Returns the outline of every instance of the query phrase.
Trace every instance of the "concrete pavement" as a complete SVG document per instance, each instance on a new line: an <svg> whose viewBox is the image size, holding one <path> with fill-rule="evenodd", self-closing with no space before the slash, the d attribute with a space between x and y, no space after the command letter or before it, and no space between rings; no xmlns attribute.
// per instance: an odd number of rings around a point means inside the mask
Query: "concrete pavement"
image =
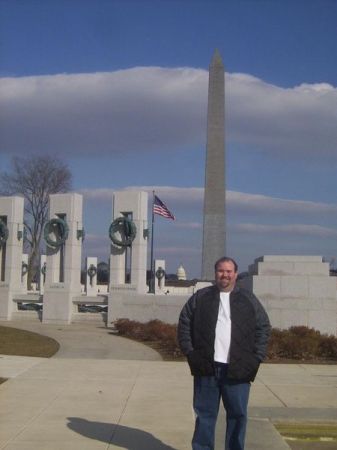
<svg viewBox="0 0 337 450"><path fill-rule="evenodd" d="M19 328L38 333L52 338L60 343L60 349L52 358L112 359L117 360L123 359L134 360L162 360L161 356L154 350L146 346L125 338L117 336L112 329L108 328L102 323L77 323L70 325L60 325L44 324L38 321L19 321L1 322L0 320L0 325L16 328Z"/></svg>
<svg viewBox="0 0 337 450"><path fill-rule="evenodd" d="M186 362L164 362L156 352L142 345L111 334L111 330L91 323L58 327L37 323L5 323L0 324L27 329L56 338L61 344L61 351L51 359L0 356L0 377L11 378L0 386L0 449L11 450L87 450L106 449L150 450L186 450L191 448L190 442L193 430L194 420L191 404L192 396L192 380ZM337 365L278 365L262 364L257 380L252 385L249 410L249 420L246 450L280 450L289 448L272 425L273 421L306 420L337 421ZM221 450L224 431L224 415L221 411L218 422L216 450Z"/></svg>

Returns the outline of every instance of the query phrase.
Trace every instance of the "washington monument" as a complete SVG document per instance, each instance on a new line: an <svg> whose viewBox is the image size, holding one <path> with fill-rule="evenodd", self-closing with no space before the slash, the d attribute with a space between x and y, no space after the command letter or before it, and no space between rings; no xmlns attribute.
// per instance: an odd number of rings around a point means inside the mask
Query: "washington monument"
<svg viewBox="0 0 337 450"><path fill-rule="evenodd" d="M214 280L214 262L226 254L226 233L225 210L225 197L226 193L225 182L225 155L224 106L224 68L221 57L217 49L213 56L209 69L208 105L207 124L207 144L206 155L205 178L204 206L203 215L203 236L202 259L202 279L207 280Z"/></svg>

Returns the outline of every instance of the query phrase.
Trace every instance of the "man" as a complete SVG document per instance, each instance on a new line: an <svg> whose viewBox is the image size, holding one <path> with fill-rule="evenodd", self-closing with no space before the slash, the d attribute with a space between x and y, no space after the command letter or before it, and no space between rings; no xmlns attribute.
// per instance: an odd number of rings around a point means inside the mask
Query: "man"
<svg viewBox="0 0 337 450"><path fill-rule="evenodd" d="M187 302L181 311L178 327L178 341L182 351L187 357L191 372L194 377L194 388L193 405L196 416L195 430L192 441L192 450L213 450L215 429L219 406L220 395L226 412L226 427L225 450L243 450L247 420L247 409L250 386L250 382L254 380L260 364L265 357L270 330L269 319L262 305L252 293L236 286L238 271L237 263L231 258L224 257L215 262L215 285L197 291Z"/></svg>

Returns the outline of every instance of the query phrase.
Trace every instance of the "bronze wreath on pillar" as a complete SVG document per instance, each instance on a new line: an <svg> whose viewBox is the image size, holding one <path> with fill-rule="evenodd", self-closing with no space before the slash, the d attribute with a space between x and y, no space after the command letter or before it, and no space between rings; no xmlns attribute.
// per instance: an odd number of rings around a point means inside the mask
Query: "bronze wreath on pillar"
<svg viewBox="0 0 337 450"><path fill-rule="evenodd" d="M161 267L159 267L156 272L155 274L158 280L161 280L165 275L165 270Z"/></svg>
<svg viewBox="0 0 337 450"><path fill-rule="evenodd" d="M136 226L133 221L125 217L117 217L111 224L109 230L109 236L111 240L116 246L123 247L127 247L131 245L136 236ZM122 238L117 238L116 235L118 231L121 237Z"/></svg>
<svg viewBox="0 0 337 450"><path fill-rule="evenodd" d="M7 241L9 233L7 226L4 221L0 219L0 247Z"/></svg>
<svg viewBox="0 0 337 450"><path fill-rule="evenodd" d="M58 249L60 247L64 244L68 237L69 232L69 228L67 224L63 219L57 218L53 218L48 221L45 225L44 230L44 238L47 245L48 246L54 249ZM51 239L50 234L55 234L55 239Z"/></svg>
<svg viewBox="0 0 337 450"><path fill-rule="evenodd" d="M21 272L22 276L25 276L27 274L28 270L28 264L26 262L22 262L22 267Z"/></svg>
<svg viewBox="0 0 337 450"><path fill-rule="evenodd" d="M90 278L90 279L94 277L97 273L97 269L95 265L91 264L90 264L89 268L87 270L88 275Z"/></svg>
<svg viewBox="0 0 337 450"><path fill-rule="evenodd" d="M41 274L44 275L46 274L46 262L44 262L43 266L41 268Z"/></svg>

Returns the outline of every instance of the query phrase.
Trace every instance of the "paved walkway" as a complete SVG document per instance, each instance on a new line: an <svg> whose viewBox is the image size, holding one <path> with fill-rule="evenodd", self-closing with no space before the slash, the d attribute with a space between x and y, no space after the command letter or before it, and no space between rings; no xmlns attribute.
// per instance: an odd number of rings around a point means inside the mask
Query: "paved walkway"
<svg viewBox="0 0 337 450"><path fill-rule="evenodd" d="M0 355L0 377L9 377L8 381L0 386L0 449L11 450L89 450L110 449L147 450L187 450L191 448L190 443L194 420L191 406L192 392L192 380L185 362L164 362L156 352L140 344L113 335L109 329L91 323L84 325L58 326L21 322L0 323L35 331L55 338L61 343L61 350L51 359L8 356ZM263 364L252 387L249 412L250 417L246 450L280 450L289 448L271 424L276 420L302 420L337 421L337 366L307 365L277 365ZM218 423L216 450L223 449L221 443L224 431L224 418L221 412Z"/></svg>

